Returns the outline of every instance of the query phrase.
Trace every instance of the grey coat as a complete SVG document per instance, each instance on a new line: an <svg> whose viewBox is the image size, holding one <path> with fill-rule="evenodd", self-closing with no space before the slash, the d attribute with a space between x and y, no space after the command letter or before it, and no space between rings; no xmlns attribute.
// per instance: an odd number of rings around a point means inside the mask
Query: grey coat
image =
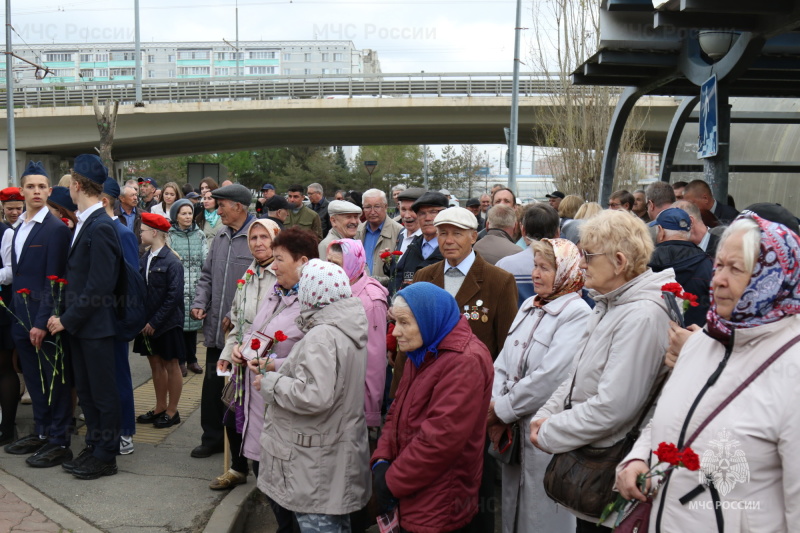
<svg viewBox="0 0 800 533"><path fill-rule="evenodd" d="M522 464L502 465L503 482L502 487L503 533L545 532L552 533L567 533L575 530L575 516L548 498L544 491L543 482L544 473L552 456L534 447L528 437L531 418L569 374L589 317L591 310L578 293L572 293L560 297L539 309L533 305L534 296L526 299L514 320L503 348L494 364L495 371L492 396L497 416L506 423L519 421L521 432Z"/></svg>
<svg viewBox="0 0 800 533"><path fill-rule="evenodd" d="M250 214L242 228L233 236L231 228L226 227L217 234L213 241L203 266L192 307L205 310L207 314L203 324L204 346L221 349L225 348L225 336L221 326L222 319L228 314L237 288L237 280L242 278L253 259L248 246L247 232L254 219Z"/></svg>
<svg viewBox="0 0 800 533"><path fill-rule="evenodd" d="M341 515L361 509L367 504L371 491L367 429L364 411L364 402L368 322L360 299L352 297L335 302L323 308L303 311L296 321L306 336L295 344L279 371L266 373L260 388L267 407L261 439L262 451L257 487L283 507L296 512Z"/></svg>

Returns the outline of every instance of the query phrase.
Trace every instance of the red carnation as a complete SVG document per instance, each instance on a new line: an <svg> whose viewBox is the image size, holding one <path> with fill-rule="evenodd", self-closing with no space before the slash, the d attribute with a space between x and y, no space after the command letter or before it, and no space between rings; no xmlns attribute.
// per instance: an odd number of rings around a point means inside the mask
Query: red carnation
<svg viewBox="0 0 800 533"><path fill-rule="evenodd" d="M392 255L399 256L403 255L403 252L398 250L392 252Z"/></svg>
<svg viewBox="0 0 800 533"><path fill-rule="evenodd" d="M31 293L30 289L24 288L17 290L18 295L19 294L21 294L24 296L30 295Z"/></svg>
<svg viewBox="0 0 800 533"><path fill-rule="evenodd" d="M257 338L253 338L251 341L251 349L255 351L257 351L261 346L260 340Z"/></svg>
<svg viewBox="0 0 800 533"><path fill-rule="evenodd" d="M275 332L274 337L275 341L280 342L282 342L288 339L287 335L286 335L280 330L279 330Z"/></svg>
<svg viewBox="0 0 800 533"><path fill-rule="evenodd" d="M669 292L674 294L679 299L683 290L682 286L678 283L667 283L662 286L661 289L662 292Z"/></svg>
<svg viewBox="0 0 800 533"><path fill-rule="evenodd" d="M661 462L665 462L673 466L677 466L681 461L681 454L675 444L663 442L659 444L658 449L654 452Z"/></svg>
<svg viewBox="0 0 800 533"><path fill-rule="evenodd" d="M58 280L58 276L54 275L50 275L50 276L45 277L52 282L54 282Z"/></svg>
<svg viewBox="0 0 800 533"><path fill-rule="evenodd" d="M57 281L58 284L64 286L62 285L66 285L68 283L66 279L60 278Z"/></svg>
<svg viewBox="0 0 800 533"><path fill-rule="evenodd" d="M68 227L70 223L71 222L69 218L63 217L65 218L61 218L62 222L64 222Z"/></svg>
<svg viewBox="0 0 800 533"><path fill-rule="evenodd" d="M251 275L249 276L255 275L255 272L251 269L247 269L246 274Z"/></svg>
<svg viewBox="0 0 800 533"><path fill-rule="evenodd" d="M387 251L385 251L380 254L380 258L384 260L388 258L392 255L391 252Z"/></svg>
<svg viewBox="0 0 800 533"><path fill-rule="evenodd" d="M242 286L247 282L243 279L239 279L238 281L237 279L237 284L240 286Z"/></svg>
<svg viewBox="0 0 800 533"><path fill-rule="evenodd" d="M698 457L696 453L690 448L686 448L680 455L680 461L684 467L691 471L695 471L699 470L700 466L700 462Z"/></svg>
<svg viewBox="0 0 800 533"><path fill-rule="evenodd" d="M683 292L681 296L681 298L687 301L691 307L695 307L699 306L698 299L699 298L695 295L687 292Z"/></svg>

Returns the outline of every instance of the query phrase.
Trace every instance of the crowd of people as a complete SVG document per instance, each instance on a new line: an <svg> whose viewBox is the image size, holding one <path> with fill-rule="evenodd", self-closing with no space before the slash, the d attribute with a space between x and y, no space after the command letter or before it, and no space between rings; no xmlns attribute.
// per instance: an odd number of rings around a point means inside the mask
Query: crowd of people
<svg viewBox="0 0 800 533"><path fill-rule="evenodd" d="M737 212L730 199L716 199L706 182L652 183L645 190L612 192L606 208L556 190L543 201L521 206L513 191L499 185L459 207L449 192L397 186L391 190L337 191L328 200L320 183L291 185L281 192L267 183L257 195L240 184L203 179L197 188L142 177L119 186L96 155L81 155L56 187L39 163L29 162L17 187L1 190L0 298L0 439L6 453L24 455L31 468L61 467L79 480L117 474L117 456L132 453L136 423L165 429L182 423L179 408L184 376L202 373L201 439L190 455L201 459L222 452L226 438L232 454L228 471L210 480L210 490L226 490L247 482L252 471L283 532L361 532L377 521L383 531L492 533L499 512L503 532L602 532L635 519L639 531L787 531L793 528L800 489L791 446L797 431L793 410L800 335L799 219L778 204L758 203ZM128 357L130 347L149 362L156 402L135 412ZM20 391L20 371L33 406L34 428L30 436L16 436L15 420ZM133 313L119 302L133 294L138 281L142 286L141 325L130 332ZM85 447L73 456L76 403L86 422ZM201 329L206 359L197 360Z"/></svg>

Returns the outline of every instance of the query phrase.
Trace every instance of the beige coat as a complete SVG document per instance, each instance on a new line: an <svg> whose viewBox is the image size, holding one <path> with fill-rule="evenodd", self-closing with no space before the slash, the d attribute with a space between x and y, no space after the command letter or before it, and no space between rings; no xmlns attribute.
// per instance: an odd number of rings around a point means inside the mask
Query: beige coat
<svg viewBox="0 0 800 533"><path fill-rule="evenodd" d="M717 529L711 496L708 488L684 506L678 500L697 486L706 474L711 475L719 492L725 533L752 532L800 532L800 456L797 451L800 440L800 418L796 410L800 402L800 345L794 345L754 381L703 430L691 447L701 459L701 472L676 469L667 485L660 489L655 499L650 524L650 532L656 531L658 509L662 504L661 532L703 532L716 533ZM662 442L677 444L690 407L725 355L724 346L704 333L698 332L690 337L683 348L672 375L665 386L650 424L622 464L632 459L650 460L650 453ZM688 424L686 438L757 368L788 341L800 333L800 316L791 316L771 324L735 331L733 349L726 366L716 383L703 396Z"/></svg>
<svg viewBox="0 0 800 533"><path fill-rule="evenodd" d="M550 453L563 453L588 445L599 447L611 446L623 438L632 427L644 406L658 376L667 370L663 363L668 344L669 317L661 292L662 285L675 281L672 268L655 274L650 269L615 290L602 295L593 291L589 294L596 303L577 353L576 367L532 419L548 418L538 432L538 441L541 448ZM577 375L572 396L572 409L563 408L572 384L573 375ZM593 520L576 512L576 517Z"/></svg>
<svg viewBox="0 0 800 533"><path fill-rule="evenodd" d="M262 450L258 488L283 507L296 512L340 515L363 509L371 494L367 429L364 412L366 357L368 322L359 298L348 298L321 308L302 312L297 322L306 334L294 347L279 371L267 373L262 382L261 391L267 405L264 427L261 438Z"/></svg>
<svg viewBox="0 0 800 533"><path fill-rule="evenodd" d="M399 234L404 227L387 216L372 254L372 260L373 270L372 277L379 281L384 286L388 286L389 278L383 272L383 260L379 257L384 249L394 250L396 246L396 242ZM360 240L363 244L365 240L367 222L363 222L359 226L356 233L355 239ZM365 251L370 254L370 249Z"/></svg>

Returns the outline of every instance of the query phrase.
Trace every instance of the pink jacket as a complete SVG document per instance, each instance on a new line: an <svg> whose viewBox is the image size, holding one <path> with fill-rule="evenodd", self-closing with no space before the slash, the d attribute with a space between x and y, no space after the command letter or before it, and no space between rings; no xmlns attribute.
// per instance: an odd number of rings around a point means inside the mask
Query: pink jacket
<svg viewBox="0 0 800 533"><path fill-rule="evenodd" d="M365 381L365 416L368 427L376 427L381 425L381 405L384 393L387 360L386 355L387 348L386 341L388 301L388 291L377 281L365 274L351 286L353 296L360 298L364 307L368 322L367 365Z"/></svg>
<svg viewBox="0 0 800 533"><path fill-rule="evenodd" d="M284 341L279 343L274 349L276 355L275 364L277 370L286 359L294 344L300 340L304 335L295 323L300 313L300 305L296 294L289 296L279 296L272 290L259 304L258 312L254 320L253 329L274 337L274 332L281 330L288 338ZM245 381L244 404L247 408L242 435L243 439L241 453L249 459L259 461L261 456L261 449L260 438L264 423L265 403L263 396L252 389L253 374L248 369ZM246 347L250 342L250 336L245 334L242 342ZM286 306L275 316L269 320L281 305Z"/></svg>

